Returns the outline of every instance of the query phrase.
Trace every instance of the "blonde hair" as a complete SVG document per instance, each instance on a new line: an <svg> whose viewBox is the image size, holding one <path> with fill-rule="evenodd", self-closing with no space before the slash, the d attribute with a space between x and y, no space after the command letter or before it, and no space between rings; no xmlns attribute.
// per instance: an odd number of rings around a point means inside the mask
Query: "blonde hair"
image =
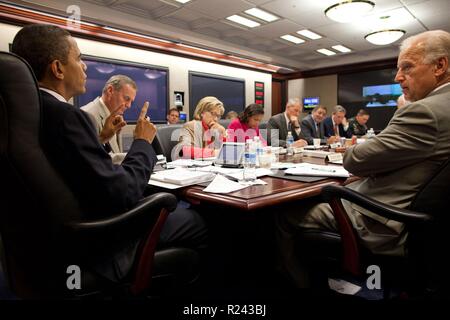
<svg viewBox="0 0 450 320"><path fill-rule="evenodd" d="M210 112L214 109L218 108L221 116L223 115L225 110L222 102L215 97L211 96L207 96L207 97L202 98L198 103L195 109L194 114L193 116L195 120L201 120L201 114L205 112Z"/></svg>

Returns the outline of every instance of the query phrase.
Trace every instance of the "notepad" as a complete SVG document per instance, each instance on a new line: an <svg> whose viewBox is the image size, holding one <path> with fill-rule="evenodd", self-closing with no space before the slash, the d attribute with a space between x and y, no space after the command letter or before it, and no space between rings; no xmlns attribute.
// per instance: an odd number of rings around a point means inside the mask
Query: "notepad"
<svg viewBox="0 0 450 320"><path fill-rule="evenodd" d="M180 185L189 185L213 180L216 174L209 172L195 171L191 171L186 169L180 168L175 169L162 171L152 174L150 180L154 180L169 183Z"/></svg>

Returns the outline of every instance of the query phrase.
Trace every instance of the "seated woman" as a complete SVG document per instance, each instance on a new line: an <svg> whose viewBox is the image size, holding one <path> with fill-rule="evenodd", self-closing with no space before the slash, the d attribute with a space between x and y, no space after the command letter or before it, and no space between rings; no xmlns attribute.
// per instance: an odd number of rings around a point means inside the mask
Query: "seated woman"
<svg viewBox="0 0 450 320"><path fill-rule="evenodd" d="M229 125L227 131L227 141L236 142L244 142L248 139L252 139L256 136L259 136L261 141L265 145L267 144L265 140L260 134L259 129L259 124L262 120L264 115L264 110L262 106L258 104L251 104L246 107L244 111L239 114L238 118L234 119Z"/></svg>
<svg viewBox="0 0 450 320"><path fill-rule="evenodd" d="M205 158L215 156L221 145L226 131L224 127L220 125L218 121L224 113L223 103L215 97L209 96L201 99L198 103L194 112L194 120L187 122L183 127L180 134L179 142L172 151L172 159L183 158Z"/></svg>

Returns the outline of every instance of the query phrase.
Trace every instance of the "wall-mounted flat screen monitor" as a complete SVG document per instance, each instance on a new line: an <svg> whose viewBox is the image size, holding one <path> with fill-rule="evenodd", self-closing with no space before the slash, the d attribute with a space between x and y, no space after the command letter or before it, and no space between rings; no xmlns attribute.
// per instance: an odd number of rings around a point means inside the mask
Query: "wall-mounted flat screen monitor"
<svg viewBox="0 0 450 320"><path fill-rule="evenodd" d="M307 97L303 98L303 108L306 110L314 109L320 102L320 98L318 97Z"/></svg>
<svg viewBox="0 0 450 320"><path fill-rule="evenodd" d="M121 74L126 75L133 79L136 83L138 88L136 97L131 107L124 112L124 118L128 123L132 123L136 122L143 104L148 100L150 105L147 114L154 123L165 123L169 103L168 88L168 82L169 72L167 68L138 63L87 56L81 57L87 66L87 74L86 93L75 98L75 105L81 107L94 100L96 97L101 96L103 88L106 82L111 76Z"/></svg>
<svg viewBox="0 0 450 320"><path fill-rule="evenodd" d="M230 111L242 112L245 107L245 80L243 79L193 72L189 72L189 89L190 93L189 106L190 118L192 121L194 112L198 102L204 97L209 96L213 96L219 99L224 105L225 110L224 114L226 114Z"/></svg>
<svg viewBox="0 0 450 320"><path fill-rule="evenodd" d="M363 92L362 94L366 103L366 107L383 107L387 106L392 107L397 107L397 98L402 94L402 90L399 84L385 84L383 85L377 85L363 86Z"/></svg>

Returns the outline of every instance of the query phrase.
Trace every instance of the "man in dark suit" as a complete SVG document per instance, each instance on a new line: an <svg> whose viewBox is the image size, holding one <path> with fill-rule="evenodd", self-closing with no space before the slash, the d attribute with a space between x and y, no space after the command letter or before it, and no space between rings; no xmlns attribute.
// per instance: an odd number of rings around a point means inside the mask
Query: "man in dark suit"
<svg viewBox="0 0 450 320"><path fill-rule="evenodd" d="M267 126L268 131L268 135L267 140L269 145L276 146L286 147L286 138L289 130L293 136L294 140L293 147L302 147L308 144L304 138L301 132L300 124L299 119L302 108L299 98L294 99L289 99L286 105L285 112L272 116L269 120Z"/></svg>
<svg viewBox="0 0 450 320"><path fill-rule="evenodd" d="M103 216L109 216L128 210L141 199L157 159L151 144L156 133L156 128L146 117L148 102L143 107L134 132L135 139L127 155L121 165L115 165L105 149L99 142L98 135L88 115L67 102L71 98L85 92L86 76L86 66L81 59L81 55L76 42L67 31L55 26L47 25L28 25L19 31L15 37L12 46L12 51L25 59L31 65L40 86L42 99L42 134L41 139L43 148L50 161L71 189L87 215L97 214ZM161 235L160 244L165 245L175 242L194 247L202 246L207 232L199 216L191 210L178 209L169 216ZM126 276L131 269L138 243L132 243L115 257L108 257L103 261L94 263L93 269L110 279L116 281Z"/></svg>
<svg viewBox="0 0 450 320"><path fill-rule="evenodd" d="M325 137L328 138L328 143L333 143L338 142L340 137L351 138L351 133L348 129L349 125L345 117L346 113L345 108L337 104L333 109L332 116L326 118L323 123L325 132Z"/></svg>
<svg viewBox="0 0 450 320"><path fill-rule="evenodd" d="M326 116L327 112L326 106L318 105L312 110L311 114L304 118L301 123L301 131L309 145L313 144L313 138L321 138L321 144L326 144L327 140L325 137L325 132L323 124L323 120Z"/></svg>

